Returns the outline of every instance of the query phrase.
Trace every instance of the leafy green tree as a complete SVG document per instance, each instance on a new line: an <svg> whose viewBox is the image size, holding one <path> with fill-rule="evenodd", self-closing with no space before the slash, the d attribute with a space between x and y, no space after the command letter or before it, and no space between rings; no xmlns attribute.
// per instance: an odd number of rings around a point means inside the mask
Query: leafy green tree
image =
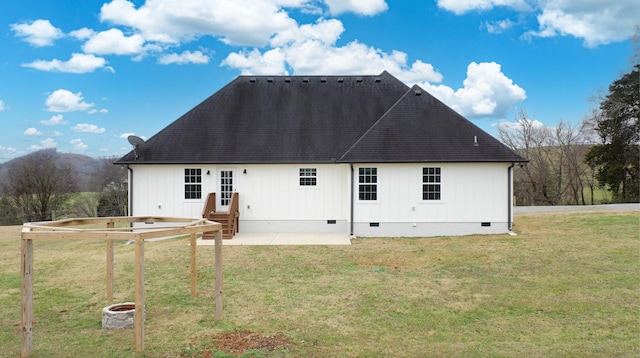
<svg viewBox="0 0 640 358"><path fill-rule="evenodd" d="M601 185L607 185L609 190L613 193L614 200L621 202L640 202L640 125L639 121L640 113L640 65L635 65L633 70L612 83L609 88L609 92L601 103L593 118L594 128L600 140L600 144L594 145L587 153L585 157L587 163L596 170L596 177Z"/></svg>

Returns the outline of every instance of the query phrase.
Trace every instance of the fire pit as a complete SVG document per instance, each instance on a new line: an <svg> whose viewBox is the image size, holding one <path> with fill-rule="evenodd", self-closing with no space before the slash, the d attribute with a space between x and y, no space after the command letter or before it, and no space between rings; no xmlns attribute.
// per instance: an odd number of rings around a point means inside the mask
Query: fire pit
<svg viewBox="0 0 640 358"><path fill-rule="evenodd" d="M102 329L121 329L132 328L134 325L135 303L131 302L127 302L125 303L114 304L107 307L103 308L102 325ZM143 312L143 320L145 317L145 312Z"/></svg>

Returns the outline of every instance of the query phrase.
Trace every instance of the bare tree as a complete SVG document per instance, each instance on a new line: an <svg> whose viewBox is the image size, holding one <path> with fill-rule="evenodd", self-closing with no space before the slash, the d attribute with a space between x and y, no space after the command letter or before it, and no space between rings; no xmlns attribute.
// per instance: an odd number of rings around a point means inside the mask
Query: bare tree
<svg viewBox="0 0 640 358"><path fill-rule="evenodd" d="M550 129L534 119L530 119L525 111L521 110L515 124L501 124L498 129L498 135L502 142L529 160L529 162L514 172L514 193L520 205L557 204L557 188L554 177L558 170L553 162L552 135Z"/></svg>
<svg viewBox="0 0 640 358"><path fill-rule="evenodd" d="M589 183L589 178L592 172L589 167L584 161L584 157L589 148L584 131L586 130L585 124L573 125L571 123L560 120L555 129L555 140L559 149L560 154L560 162L559 185L561 191L563 202L570 203L574 205L585 205L586 201L584 196L585 182Z"/></svg>
<svg viewBox="0 0 640 358"><path fill-rule="evenodd" d="M597 124L600 119L601 113L599 110L594 109L591 116L585 118L582 123L581 131L584 142L589 148L593 145L602 144L602 140L597 133ZM589 201L592 206L595 202L594 195L596 191L596 188L601 186L596 178L596 171L585 162L586 166L584 179L590 193ZM586 151L583 157L583 162L586 155Z"/></svg>
<svg viewBox="0 0 640 358"><path fill-rule="evenodd" d="M522 109L515 122L509 122L501 124L498 129L498 134L503 143L529 160L526 164L514 171L514 193L520 205L534 205L587 204L584 195L584 186L591 174L589 167L583 161L584 155L588 149L585 137L584 125L575 125L561 120L556 127L552 128L544 125L538 121L529 117Z"/></svg>
<svg viewBox="0 0 640 358"><path fill-rule="evenodd" d="M94 190L101 192L98 199L97 212L97 216L120 216L128 214L126 209L128 202L128 174L126 168L113 164L115 158L103 159L102 165L93 175L93 184Z"/></svg>
<svg viewBox="0 0 640 358"><path fill-rule="evenodd" d="M44 221L52 219L52 213L63 206L69 195L77 189L77 175L71 166L58 161L55 148L32 153L21 160L10 164L3 185L4 192L10 199L15 207L19 210L26 221Z"/></svg>

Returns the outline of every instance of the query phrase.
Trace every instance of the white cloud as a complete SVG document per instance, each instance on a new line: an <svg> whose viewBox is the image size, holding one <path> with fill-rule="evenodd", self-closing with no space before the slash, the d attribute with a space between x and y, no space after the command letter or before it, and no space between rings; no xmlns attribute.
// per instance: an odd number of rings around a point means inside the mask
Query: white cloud
<svg viewBox="0 0 640 358"><path fill-rule="evenodd" d="M88 133L92 133L97 134L106 132L105 128L101 128L94 124L80 123L70 128L74 131L77 132Z"/></svg>
<svg viewBox="0 0 640 358"><path fill-rule="evenodd" d="M69 35L79 40L85 40L89 39L95 35L95 31L91 29L85 27L80 29L76 30L70 32Z"/></svg>
<svg viewBox="0 0 640 358"><path fill-rule="evenodd" d="M249 52L245 51L229 54L222 64L232 68L238 69L244 74L267 75L271 74L276 75L283 75L288 73L285 66L286 58L282 51L278 48L266 51L263 55L257 48Z"/></svg>
<svg viewBox="0 0 640 358"><path fill-rule="evenodd" d="M574 4L570 2L562 2L558 0L552 0L537 17L539 25L539 30L526 32L524 38L538 37L571 36L583 39L585 47L596 47L600 45L627 39L631 36L640 18L640 7L636 1L623 0L613 2L605 1L578 2Z"/></svg>
<svg viewBox="0 0 640 358"><path fill-rule="evenodd" d="M108 110L106 109L97 109L93 108L87 111L88 114L94 114L99 113L104 114L108 113Z"/></svg>
<svg viewBox="0 0 640 358"><path fill-rule="evenodd" d="M506 20L494 21L488 21L483 24L483 26L488 30L486 31L492 34L498 34L502 33L511 28L517 25L517 23L509 19L504 19Z"/></svg>
<svg viewBox="0 0 640 358"><path fill-rule="evenodd" d="M82 140L78 138L79 139L73 139L68 143L72 145L75 150L82 152L84 152L88 147Z"/></svg>
<svg viewBox="0 0 640 358"><path fill-rule="evenodd" d="M530 7L526 0L436 0L439 7L452 12L458 15L471 11L483 11L492 9L495 7L509 7L518 10L527 11Z"/></svg>
<svg viewBox="0 0 640 358"><path fill-rule="evenodd" d="M384 0L325 0L325 2L328 6L331 14L335 15L348 12L352 12L360 15L371 16L385 11L389 8Z"/></svg>
<svg viewBox="0 0 640 358"><path fill-rule="evenodd" d="M63 120L63 115L61 114L56 114L58 115L53 115L50 119L46 120L41 120L40 123L46 126L52 126L66 124L67 122Z"/></svg>
<svg viewBox="0 0 640 358"><path fill-rule="evenodd" d="M283 10L282 6L298 7L304 5L301 1L253 0L220 1L200 0L185 1L181 0L161 0L149 1L137 8L132 2L125 0L114 0L101 6L100 19L118 25L130 27L139 31L145 40L171 44L175 44L185 41L190 41L197 37L207 35L220 38L226 44L257 46L265 46L273 34L296 25L295 21Z"/></svg>
<svg viewBox="0 0 640 358"><path fill-rule="evenodd" d="M57 146L57 142L51 138L50 137L41 141L41 145L40 146L36 145L31 145L29 148L29 149L34 150L38 150L46 148L53 148Z"/></svg>
<svg viewBox="0 0 640 358"><path fill-rule="evenodd" d="M75 73L79 74L92 72L100 68L104 68L112 72L115 72L112 67L106 66L107 62L104 58L98 57L91 54L87 54L73 53L71 59L67 61L61 61L57 59L49 61L41 60L37 60L30 63L22 64L22 67L32 68L43 71L47 71L71 73Z"/></svg>
<svg viewBox="0 0 640 358"><path fill-rule="evenodd" d="M3 100L0 100L0 111L2 111L6 109L5 104Z"/></svg>
<svg viewBox="0 0 640 358"><path fill-rule="evenodd" d="M209 61L209 57L200 51L195 51L193 52L189 51L185 51L180 54L175 53L167 54L162 56L158 59L158 63L167 65L168 64L177 64L179 65L192 63L195 64L207 64Z"/></svg>
<svg viewBox="0 0 640 358"><path fill-rule="evenodd" d="M135 133L133 132L127 132L122 134L118 137L124 139L128 139L129 136L135 136ZM144 140L145 140L148 138L145 136L137 136Z"/></svg>
<svg viewBox="0 0 640 358"><path fill-rule="evenodd" d="M83 111L93 108L94 104L85 102L81 92L73 93L64 89L58 89L48 96L45 102L46 110L52 112L60 112Z"/></svg>
<svg viewBox="0 0 640 358"><path fill-rule="evenodd" d="M525 32L522 38L530 40L535 37L571 36L583 40L585 46L593 47L627 39L632 35L640 17L640 8L636 0L600 0L578 1L556 0L437 0L439 7L459 15L472 11L487 11L499 6L509 8L519 12L523 15L535 15L539 29ZM485 23L487 30L494 33L504 29L505 25L512 26L508 19L501 22Z"/></svg>
<svg viewBox="0 0 640 358"><path fill-rule="evenodd" d="M13 147L5 147L1 145L0 146L0 155L2 155L6 158L7 157L3 155L11 155L17 152L17 149Z"/></svg>
<svg viewBox="0 0 640 358"><path fill-rule="evenodd" d="M42 134L43 133L39 131L35 128L31 127L31 128L26 129L23 134L23 135L28 136L41 136Z"/></svg>
<svg viewBox="0 0 640 358"><path fill-rule="evenodd" d="M472 62L467 69L467 77L463 83L464 87L456 90L444 85L435 85L428 83L421 84L426 90L464 116L479 118L483 117L504 118L507 112L520 102L526 99L525 91L502 73L500 65L495 63L479 63Z"/></svg>
<svg viewBox="0 0 640 358"><path fill-rule="evenodd" d="M406 82L441 81L442 77L432 66L421 61L416 61L410 66L407 62L407 54L400 51L394 51L387 53L356 41L351 42L343 46L338 47L334 45L344 30L342 23L338 20L333 19L329 20L321 19L315 24L302 25L296 29L289 29L274 36L271 43L275 48L262 53L257 49L232 53L223 61L222 65L238 69L244 74L286 74L288 65L297 74L375 74L387 70Z"/></svg>
<svg viewBox="0 0 640 358"><path fill-rule="evenodd" d="M100 32L91 37L83 46L83 51L87 53L91 53L103 55L113 54L118 55L135 55L143 52L145 40L140 34L135 34L127 37L120 29L113 28L106 31Z"/></svg>
<svg viewBox="0 0 640 358"><path fill-rule="evenodd" d="M63 32L59 29L55 27L47 20L38 19L30 23L12 24L11 29L15 32L16 36L22 38L31 45L38 47L51 46L56 39L63 37Z"/></svg>
<svg viewBox="0 0 640 358"><path fill-rule="evenodd" d="M289 28L277 33L270 42L270 45L274 47L290 45L296 43L304 43L305 41L314 40L329 45L333 44L338 40L345 29L341 21L334 19L324 19L320 18L315 24L306 24L299 26Z"/></svg>
<svg viewBox="0 0 640 358"><path fill-rule="evenodd" d="M55 131L50 134L53 136L61 136L64 134L58 131Z"/></svg>
<svg viewBox="0 0 640 358"><path fill-rule="evenodd" d="M122 134L118 137L121 138L126 139L130 136L136 134L133 132L127 132Z"/></svg>
<svg viewBox="0 0 640 358"><path fill-rule="evenodd" d="M517 130L521 131L524 127L540 129L547 127L543 123L536 119L519 119L515 121L508 121L504 120L499 122L498 126L505 129L510 130Z"/></svg>

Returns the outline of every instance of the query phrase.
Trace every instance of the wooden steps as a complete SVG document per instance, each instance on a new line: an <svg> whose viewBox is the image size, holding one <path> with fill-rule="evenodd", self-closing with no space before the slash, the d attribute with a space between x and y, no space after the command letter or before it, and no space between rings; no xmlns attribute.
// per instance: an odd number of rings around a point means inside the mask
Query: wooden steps
<svg viewBox="0 0 640 358"><path fill-rule="evenodd" d="M216 193L209 193L205 202L202 215L205 219L217 222L222 224L222 239L232 239L235 234L239 231L239 210L238 193L234 192L231 196L228 208L228 211L221 212L216 210ZM214 239L214 232L204 232L201 239Z"/></svg>

